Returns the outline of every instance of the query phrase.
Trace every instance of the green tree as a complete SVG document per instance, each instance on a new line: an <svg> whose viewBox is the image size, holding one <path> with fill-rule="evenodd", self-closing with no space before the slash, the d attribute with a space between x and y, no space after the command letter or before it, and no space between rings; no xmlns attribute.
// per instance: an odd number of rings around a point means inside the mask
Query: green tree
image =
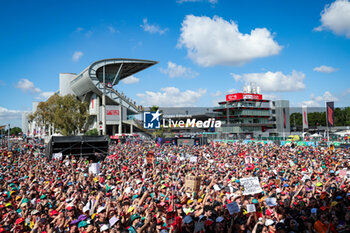
<svg viewBox="0 0 350 233"><path fill-rule="evenodd" d="M297 112L293 113L290 116L290 121L291 127L298 127L299 125L299 128L302 124L302 114Z"/></svg>
<svg viewBox="0 0 350 233"><path fill-rule="evenodd" d="M159 106L153 105L154 106L150 107L150 112L156 112L159 108Z"/></svg>
<svg viewBox="0 0 350 233"><path fill-rule="evenodd" d="M88 103L79 101L75 96L71 95L67 95L57 99L57 104L55 114L54 122L55 128L59 130L63 135L75 135L81 132L84 126L88 119Z"/></svg>
<svg viewBox="0 0 350 233"><path fill-rule="evenodd" d="M44 127L50 131L53 130L58 132L66 136L71 135L75 135L83 131L89 116L88 113L88 105L86 102L82 102L72 95L60 96L56 94L50 97L47 102L41 102L38 106L36 112L35 112L29 116L29 122L35 120L38 125Z"/></svg>
<svg viewBox="0 0 350 233"><path fill-rule="evenodd" d="M98 130L95 128L90 130L89 130L84 134L87 136L98 136L99 134Z"/></svg>
<svg viewBox="0 0 350 233"><path fill-rule="evenodd" d="M22 134L22 129L18 127L14 127L10 129L10 135L13 135L18 136L21 132Z"/></svg>
<svg viewBox="0 0 350 233"><path fill-rule="evenodd" d="M18 136L21 132L22 134L22 129L18 127L12 127L14 128L10 128L10 135L13 135ZM8 130L7 128L4 132L4 135L8 135Z"/></svg>

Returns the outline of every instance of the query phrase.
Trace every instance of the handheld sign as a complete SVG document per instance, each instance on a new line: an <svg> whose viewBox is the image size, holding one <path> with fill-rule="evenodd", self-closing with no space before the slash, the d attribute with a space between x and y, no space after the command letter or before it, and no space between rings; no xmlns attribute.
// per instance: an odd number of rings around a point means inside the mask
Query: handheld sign
<svg viewBox="0 0 350 233"><path fill-rule="evenodd" d="M195 156L191 156L190 158L190 162L196 163L197 161L197 157Z"/></svg>
<svg viewBox="0 0 350 233"><path fill-rule="evenodd" d="M200 190L201 178L200 176L186 176L185 185L185 191L190 192L198 192Z"/></svg>
<svg viewBox="0 0 350 233"><path fill-rule="evenodd" d="M276 198L266 198L265 201L267 205L268 206L272 207L273 206L277 206Z"/></svg>
<svg viewBox="0 0 350 233"><path fill-rule="evenodd" d="M100 164L98 163L92 163L89 167L89 173L93 173L95 175L100 173Z"/></svg>
<svg viewBox="0 0 350 233"><path fill-rule="evenodd" d="M247 212L249 213L256 212L256 208L254 204L248 204L247 207Z"/></svg>
<svg viewBox="0 0 350 233"><path fill-rule="evenodd" d="M153 151L149 151L146 156L146 159L148 164L152 164L154 160L154 156L155 158L154 153Z"/></svg>
<svg viewBox="0 0 350 233"><path fill-rule="evenodd" d="M263 191L260 186L258 177L250 177L246 178L241 178L240 181L241 184L244 188L243 195L249 195L253 194L260 193Z"/></svg>
<svg viewBox="0 0 350 233"><path fill-rule="evenodd" d="M61 160L63 156L62 153L53 153L52 159L53 158L54 159Z"/></svg>
<svg viewBox="0 0 350 233"><path fill-rule="evenodd" d="M229 203L228 205L227 203L227 208L231 216L232 215L236 213L239 213L240 212L240 208L238 204L234 201L234 202Z"/></svg>

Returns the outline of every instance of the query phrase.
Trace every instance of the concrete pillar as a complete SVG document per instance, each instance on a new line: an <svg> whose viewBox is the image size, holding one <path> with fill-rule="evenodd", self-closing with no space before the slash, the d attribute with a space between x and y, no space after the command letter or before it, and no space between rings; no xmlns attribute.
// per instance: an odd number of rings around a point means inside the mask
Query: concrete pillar
<svg viewBox="0 0 350 233"><path fill-rule="evenodd" d="M105 66L103 66L103 86L104 84L102 99L102 115L103 131L103 135L106 135L106 89L105 72Z"/></svg>
<svg viewBox="0 0 350 233"><path fill-rule="evenodd" d="M100 133L99 122L101 121L100 116L101 112L100 114L100 96L97 96L96 99L96 110L97 108L96 113L97 113L96 116L96 124L95 124L97 129L100 135Z"/></svg>
<svg viewBox="0 0 350 233"><path fill-rule="evenodd" d="M133 134L133 124L130 124L130 134Z"/></svg>
<svg viewBox="0 0 350 233"><path fill-rule="evenodd" d="M123 117L122 110L122 105L120 100L119 109L119 113L120 119L118 131L119 134L122 134L122 124L123 119L122 115Z"/></svg>
<svg viewBox="0 0 350 233"><path fill-rule="evenodd" d="M113 125L112 128L112 135L115 135L116 133L116 126L118 125Z"/></svg>

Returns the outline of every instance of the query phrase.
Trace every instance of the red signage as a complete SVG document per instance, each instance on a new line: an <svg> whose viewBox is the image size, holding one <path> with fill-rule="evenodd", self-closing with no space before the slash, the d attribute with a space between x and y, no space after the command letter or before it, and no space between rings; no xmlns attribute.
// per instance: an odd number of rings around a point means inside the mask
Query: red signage
<svg viewBox="0 0 350 233"><path fill-rule="evenodd" d="M107 111L107 115L119 115L119 110L107 110L106 113Z"/></svg>
<svg viewBox="0 0 350 233"><path fill-rule="evenodd" d="M262 95L260 94L241 93L234 93L236 94L232 94L226 95L226 101L238 100L243 99L247 99L262 100Z"/></svg>

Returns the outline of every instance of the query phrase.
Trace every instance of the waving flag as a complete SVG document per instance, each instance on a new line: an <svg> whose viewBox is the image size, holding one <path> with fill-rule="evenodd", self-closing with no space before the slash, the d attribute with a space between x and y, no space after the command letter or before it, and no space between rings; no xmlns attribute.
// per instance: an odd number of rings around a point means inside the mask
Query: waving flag
<svg viewBox="0 0 350 233"><path fill-rule="evenodd" d="M326 111L327 115L327 118L328 126L333 127L334 125L334 102L327 102L326 104L327 108L326 106L327 110Z"/></svg>
<svg viewBox="0 0 350 233"><path fill-rule="evenodd" d="M302 106L302 113L303 125L303 129L307 129L308 127L308 123L307 110L307 106Z"/></svg>

